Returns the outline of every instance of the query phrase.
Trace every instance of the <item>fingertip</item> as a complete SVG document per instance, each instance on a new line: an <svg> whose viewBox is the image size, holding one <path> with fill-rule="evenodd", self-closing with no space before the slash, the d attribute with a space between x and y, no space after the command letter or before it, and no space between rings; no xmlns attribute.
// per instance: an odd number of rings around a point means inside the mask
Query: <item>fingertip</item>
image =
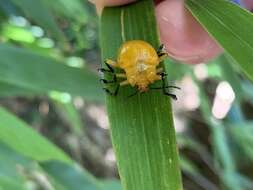
<svg viewBox="0 0 253 190"><path fill-rule="evenodd" d="M136 1L134 0L89 0L89 1L97 6L101 6L99 7L104 6L102 7L109 6L116 6L123 5Z"/></svg>
<svg viewBox="0 0 253 190"><path fill-rule="evenodd" d="M124 5L135 1L137 0L88 0L92 3L95 4L97 11L100 14L102 12L103 8L104 7Z"/></svg>
<svg viewBox="0 0 253 190"><path fill-rule="evenodd" d="M253 1L251 0L242 0L243 6L244 4L246 8L252 11L253 9Z"/></svg>
<svg viewBox="0 0 253 190"><path fill-rule="evenodd" d="M193 64L198 63L205 62L215 57L222 52L222 48L220 48L217 44L200 25L193 17L189 11L184 7L184 0L165 0L157 5L156 10L156 14L157 20L160 30L161 41L165 46L170 56L175 59L182 62L187 63Z"/></svg>

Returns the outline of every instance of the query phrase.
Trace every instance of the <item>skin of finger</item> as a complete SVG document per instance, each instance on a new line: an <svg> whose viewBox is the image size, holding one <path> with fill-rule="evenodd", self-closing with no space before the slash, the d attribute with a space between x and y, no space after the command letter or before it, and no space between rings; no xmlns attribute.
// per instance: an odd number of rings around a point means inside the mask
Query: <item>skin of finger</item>
<svg viewBox="0 0 253 190"><path fill-rule="evenodd" d="M136 1L134 0L89 0L89 1L97 6L115 6L127 4Z"/></svg>
<svg viewBox="0 0 253 190"><path fill-rule="evenodd" d="M244 0L242 1L246 8L249 8L247 9L252 10L253 8L253 1L251 0Z"/></svg>
<svg viewBox="0 0 253 190"><path fill-rule="evenodd" d="M186 63L199 63L206 62L220 54L223 50L218 45L208 34L193 17L190 12L188 12L184 6L184 0L166 0L161 2L157 5L156 10L157 21L160 28L161 40L165 45L167 50L171 57L179 61ZM89 0L96 4L98 11L101 12L103 6L115 6L129 3L135 0ZM252 0L243 0L243 2L247 8L251 9L253 8L253 4Z"/></svg>
<svg viewBox="0 0 253 190"><path fill-rule="evenodd" d="M184 0L166 0L157 5L156 10L157 21L160 29L161 40L164 44L170 56L175 59L182 62L192 64L206 62L220 54L223 50L218 45L208 34L193 17L189 11L185 8L184 4Z"/></svg>
<svg viewBox="0 0 253 190"><path fill-rule="evenodd" d="M100 15L103 9L103 7L108 6L117 6L126 4L136 1L134 0L88 0L92 3L95 4L98 14Z"/></svg>

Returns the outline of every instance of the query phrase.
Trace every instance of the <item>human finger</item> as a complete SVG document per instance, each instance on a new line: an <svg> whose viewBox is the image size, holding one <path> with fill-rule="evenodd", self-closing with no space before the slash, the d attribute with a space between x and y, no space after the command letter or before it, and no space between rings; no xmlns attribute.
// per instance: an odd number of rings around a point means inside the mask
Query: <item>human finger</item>
<svg viewBox="0 0 253 190"><path fill-rule="evenodd" d="M184 0L165 0L158 4L156 8L156 12L157 20L160 30L161 40L165 45L166 49L171 57L179 61L186 63L198 63L205 62L215 57L222 52L222 48L214 41L184 6Z"/></svg>

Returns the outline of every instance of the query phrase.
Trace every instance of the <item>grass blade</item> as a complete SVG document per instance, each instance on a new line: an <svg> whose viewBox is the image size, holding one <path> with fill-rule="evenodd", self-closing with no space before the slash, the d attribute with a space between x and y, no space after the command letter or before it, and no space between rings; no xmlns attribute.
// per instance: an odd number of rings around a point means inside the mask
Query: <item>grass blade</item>
<svg viewBox="0 0 253 190"><path fill-rule="evenodd" d="M115 97L107 96L107 105L111 129L112 139L117 158L120 175L122 183L123 189L128 190L177 190L182 189L175 135L170 103L170 98L166 97L159 91L150 91L147 93L137 95L131 98L125 98L134 91L131 87L120 88L120 94ZM137 39L144 40L150 43L156 48L160 45L158 38L154 13L154 6L152 0L142 0L133 4L121 7L111 8L106 8L103 12L101 20L101 36L102 56L103 60L109 58L116 59L118 49L124 40L128 40Z"/></svg>
<svg viewBox="0 0 253 190"><path fill-rule="evenodd" d="M253 80L253 33L253 15L249 12L232 3L228 1L222 0L187 0L186 3L187 7L206 29L219 43L232 58L237 61L237 63L242 69L246 74L247 76Z"/></svg>
<svg viewBox="0 0 253 190"><path fill-rule="evenodd" d="M18 6L25 14L26 16L30 18L34 21L39 25L43 27L45 30L49 30L54 37L59 40L64 41L64 37L63 33L58 26L56 22L53 18L53 16L50 11L49 9L42 0L32 1L34 0L11 0L14 4Z"/></svg>
<svg viewBox="0 0 253 190"><path fill-rule="evenodd" d="M18 86L7 84L9 83L0 82L0 95L1 99L3 97L7 97L22 96L26 96L28 97L38 95L42 95L43 93L44 92L33 91L35 90L30 90L23 88L22 88Z"/></svg>
<svg viewBox="0 0 253 190"><path fill-rule="evenodd" d="M64 65L64 64L46 56L42 56L33 52L26 50L7 45L2 44L0 47L0 82L4 82L13 85L37 92L42 92L46 93L52 90L71 93L70 94L82 96L88 100L103 101L103 96L97 96L97 94L102 94L102 90L98 87L100 87L97 76L87 69L83 69L75 68Z"/></svg>
<svg viewBox="0 0 253 190"><path fill-rule="evenodd" d="M43 169L50 177L54 182L60 184L63 188L65 190L81 190L85 189L90 190L100 190L100 185L98 181L92 176L77 165L71 164L71 165L57 161L49 161L45 162L41 162L40 165Z"/></svg>
<svg viewBox="0 0 253 190"><path fill-rule="evenodd" d="M52 160L60 160L68 163L72 162L68 156L65 153L43 137L38 134L32 129L23 122L5 110L4 108L0 107L0 137L1 141L18 152L22 154L35 160L41 161Z"/></svg>

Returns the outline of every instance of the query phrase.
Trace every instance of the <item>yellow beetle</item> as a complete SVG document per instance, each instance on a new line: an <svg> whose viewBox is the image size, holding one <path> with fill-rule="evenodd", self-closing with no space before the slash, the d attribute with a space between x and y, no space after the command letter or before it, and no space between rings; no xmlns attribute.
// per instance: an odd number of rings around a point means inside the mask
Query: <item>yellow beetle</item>
<svg viewBox="0 0 253 190"><path fill-rule="evenodd" d="M117 95L119 88L119 86L130 85L137 88L139 92L145 92L149 89L163 89L164 94L171 96L173 99L177 99L175 95L170 93L166 92L166 88L172 87L173 88L179 88L174 86L166 86L165 79L166 74L164 73L162 67L158 68L160 62L168 55L164 50L163 45L156 51L150 44L144 41L138 40L126 41L128 42L123 43L119 50L118 54L117 61L109 60L109 59L105 61L105 65L109 68L105 69L103 68L99 70L102 72L113 73L113 80L109 81L101 78L101 81L106 84L111 83L117 83L117 78L121 78L126 79L119 83L115 91L116 92L111 92L106 88L103 89L108 93L112 95ZM159 88L149 88L149 85L153 83L158 80L162 80L163 86ZM116 75L113 68L117 68L122 69L125 73L117 73Z"/></svg>

